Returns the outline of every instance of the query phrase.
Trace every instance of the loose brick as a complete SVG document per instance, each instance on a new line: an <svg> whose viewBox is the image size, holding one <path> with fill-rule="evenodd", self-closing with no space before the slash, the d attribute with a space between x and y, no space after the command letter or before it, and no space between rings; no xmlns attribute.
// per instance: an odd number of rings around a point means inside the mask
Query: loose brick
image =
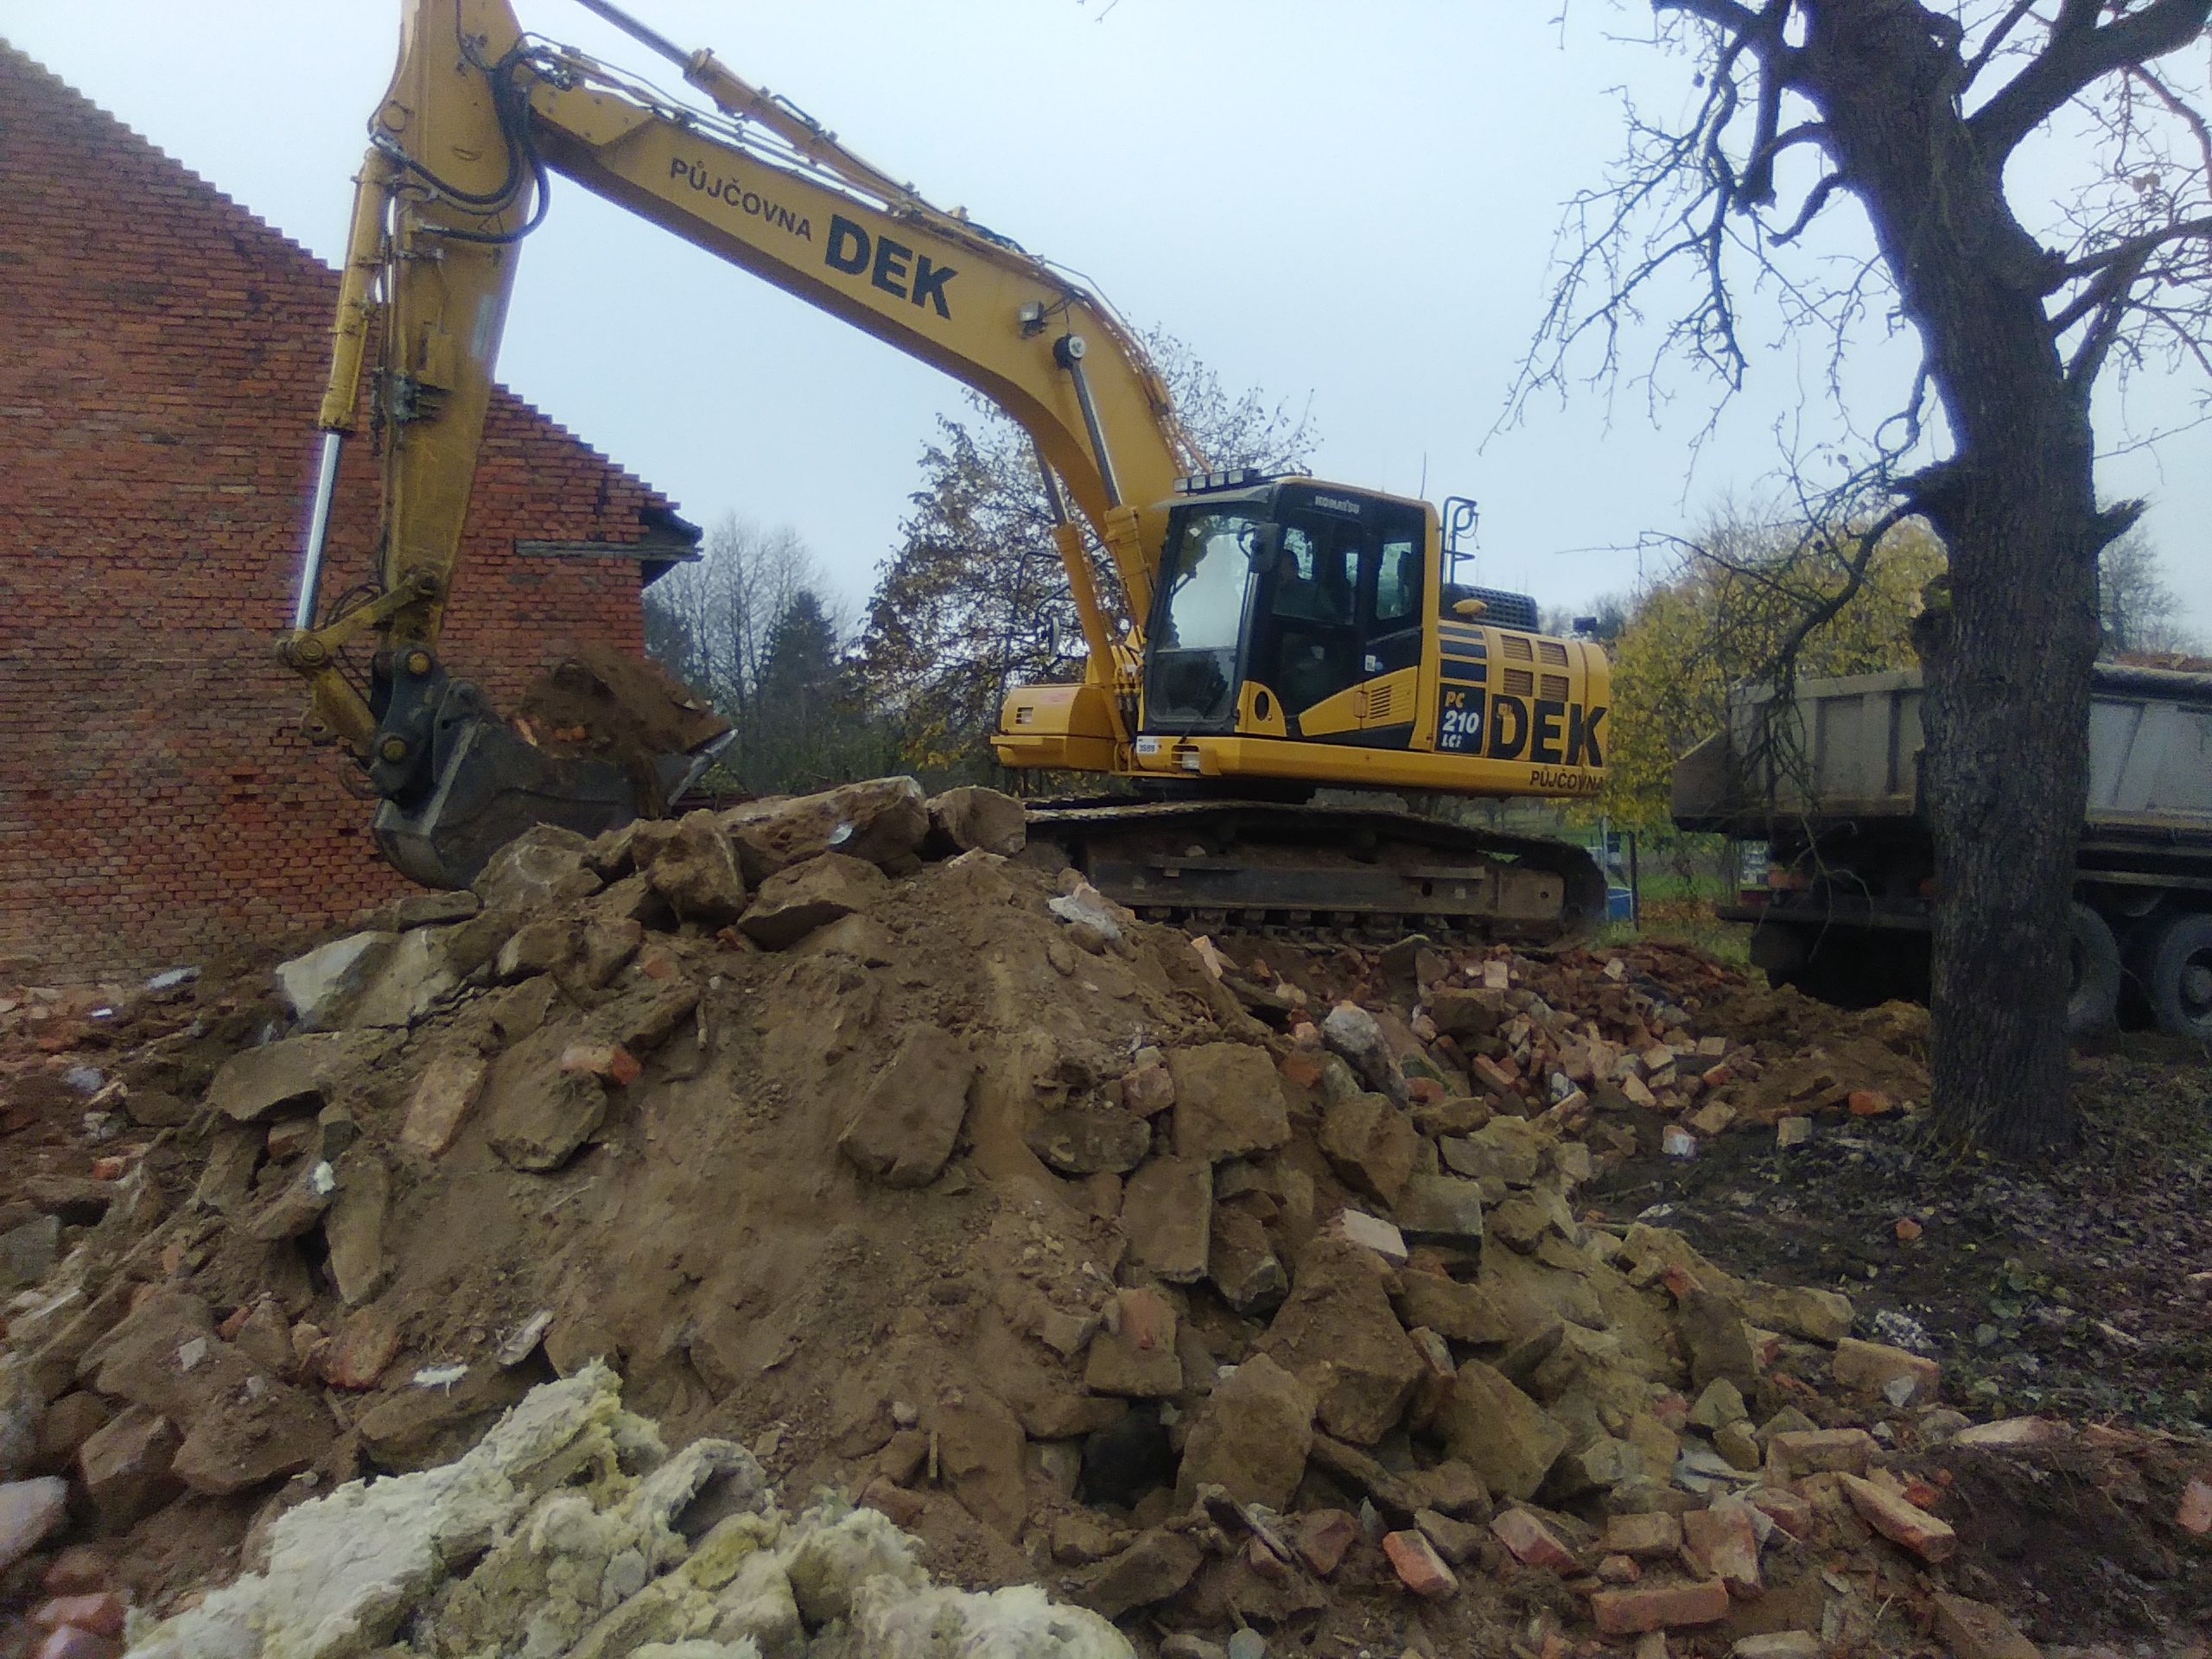
<svg viewBox="0 0 2212 1659"><path fill-rule="evenodd" d="M1524 1510L1510 1509L1495 1516L1491 1524L1491 1530L1516 1558L1525 1565L1546 1567L1560 1573L1573 1572L1579 1564L1575 1557L1540 1519Z"/></svg>
<svg viewBox="0 0 2212 1659"><path fill-rule="evenodd" d="M1402 1583L1412 1592L1427 1599L1442 1599L1456 1593L1459 1586L1456 1576L1421 1532L1410 1530L1389 1533L1383 1538L1383 1549Z"/></svg>
<svg viewBox="0 0 2212 1659"><path fill-rule="evenodd" d="M1684 1560L1702 1577L1719 1579L1736 1599L1747 1599L1758 1597L1763 1591L1758 1537L1750 1507L1738 1499L1723 1499L1706 1510L1688 1512L1682 1516Z"/></svg>
<svg viewBox="0 0 2212 1659"><path fill-rule="evenodd" d="M1716 1623L1727 1616L1732 1601L1726 1586L1716 1579L1699 1583L1645 1586L1598 1592L1592 1598L1592 1611L1601 1634L1608 1636L1637 1635L1644 1632Z"/></svg>
<svg viewBox="0 0 2212 1659"><path fill-rule="evenodd" d="M1933 1563L1947 1560L1955 1550L1956 1536L1947 1522L1921 1509L1902 1496L1859 1477L1846 1475L1840 1478L1854 1509L1872 1528Z"/></svg>

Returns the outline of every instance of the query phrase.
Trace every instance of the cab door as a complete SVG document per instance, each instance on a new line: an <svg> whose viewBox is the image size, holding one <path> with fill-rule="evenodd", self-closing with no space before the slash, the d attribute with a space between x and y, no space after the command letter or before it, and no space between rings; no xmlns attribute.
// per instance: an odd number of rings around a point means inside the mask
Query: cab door
<svg viewBox="0 0 2212 1659"><path fill-rule="evenodd" d="M1359 525L1300 515L1280 524L1273 569L1262 583L1249 673L1280 706L1287 736L1329 738L1357 727L1348 698L1363 677L1361 627L1363 562Z"/></svg>
<svg viewBox="0 0 2212 1659"><path fill-rule="evenodd" d="M1425 610L1426 519L1418 512L1394 512L1382 518L1370 543L1362 586L1362 673L1359 721L1364 743L1371 747L1408 747L1414 729L1426 623Z"/></svg>

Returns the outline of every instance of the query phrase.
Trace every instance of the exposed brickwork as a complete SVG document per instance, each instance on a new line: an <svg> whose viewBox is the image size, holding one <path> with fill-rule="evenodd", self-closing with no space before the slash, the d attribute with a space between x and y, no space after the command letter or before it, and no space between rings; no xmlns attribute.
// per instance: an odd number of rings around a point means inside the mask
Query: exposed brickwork
<svg viewBox="0 0 2212 1659"><path fill-rule="evenodd" d="M13 51L0 45L0 976L68 980L194 961L232 945L317 931L404 885L375 858L348 761L297 736L302 688L270 655L289 614L336 277L312 257ZM632 558L518 556L515 539L631 542L663 498L505 391L493 402L443 652L507 704L564 641L594 639L640 650L639 572ZM373 458L365 440L350 445L334 522L325 598L365 576L375 512Z"/></svg>

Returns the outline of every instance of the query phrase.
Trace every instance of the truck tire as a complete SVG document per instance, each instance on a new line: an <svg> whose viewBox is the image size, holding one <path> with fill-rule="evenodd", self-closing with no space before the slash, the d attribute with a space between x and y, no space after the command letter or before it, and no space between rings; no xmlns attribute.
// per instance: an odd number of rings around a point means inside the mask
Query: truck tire
<svg viewBox="0 0 2212 1659"><path fill-rule="evenodd" d="M2196 1040L2212 1040L2212 914L2183 912L2161 924L2145 954L2147 972L2144 988L2159 1029Z"/></svg>
<svg viewBox="0 0 2212 1659"><path fill-rule="evenodd" d="M2115 936L2098 912L2078 901L2071 906L2069 953L2069 994L2066 1014L2066 1033L2069 1039L2076 1039L2108 1028L2115 1022L2123 980L2120 953Z"/></svg>

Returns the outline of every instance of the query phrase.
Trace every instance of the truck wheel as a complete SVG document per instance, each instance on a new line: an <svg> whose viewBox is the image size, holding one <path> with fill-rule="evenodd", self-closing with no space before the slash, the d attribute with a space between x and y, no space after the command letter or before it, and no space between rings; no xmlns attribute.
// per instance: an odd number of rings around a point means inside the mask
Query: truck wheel
<svg viewBox="0 0 2212 1659"><path fill-rule="evenodd" d="M2108 1028L2115 1020L2123 978L2120 954L2116 938L2100 913L2079 902L2072 904L2069 948L2069 995L2066 1014L2066 1033L2071 1040Z"/></svg>
<svg viewBox="0 0 2212 1659"><path fill-rule="evenodd" d="M2160 1030L2200 1040L2212 1039L2212 914L2189 912L2174 916L2159 929L2147 954L2149 973L2145 988Z"/></svg>

